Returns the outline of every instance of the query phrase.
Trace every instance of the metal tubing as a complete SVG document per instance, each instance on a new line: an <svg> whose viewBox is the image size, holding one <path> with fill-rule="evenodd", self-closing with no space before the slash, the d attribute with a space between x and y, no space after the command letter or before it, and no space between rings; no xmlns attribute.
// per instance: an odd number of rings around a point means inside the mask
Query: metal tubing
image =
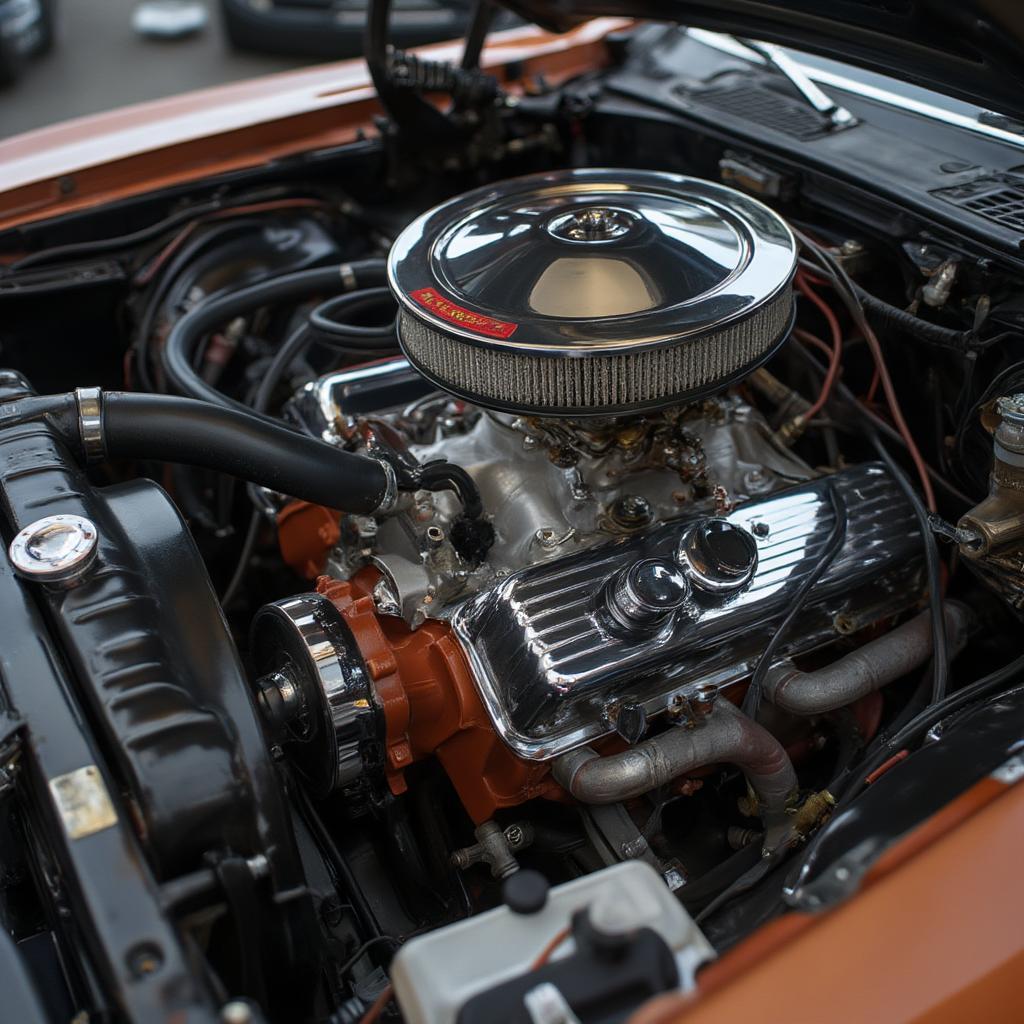
<svg viewBox="0 0 1024 1024"><path fill-rule="evenodd" d="M579 801L590 804L611 804L646 793L702 766L721 763L733 764L740 768L757 797L766 832L766 846L771 846L771 837L788 828L786 810L797 792L797 779L791 763L781 743L769 732L723 699L703 723L692 729L674 727L623 752L602 757L589 748L579 748L557 759L553 767L554 778Z"/></svg>
<svg viewBox="0 0 1024 1024"><path fill-rule="evenodd" d="M763 688L765 698L778 707L792 714L803 716L823 714L846 706L860 698L893 682L926 663L933 651L930 614L926 611L879 638L869 642L831 664L810 672L801 672L787 659L772 666L765 677ZM966 607L953 601L944 604L951 656L962 649L966 641L970 617Z"/></svg>

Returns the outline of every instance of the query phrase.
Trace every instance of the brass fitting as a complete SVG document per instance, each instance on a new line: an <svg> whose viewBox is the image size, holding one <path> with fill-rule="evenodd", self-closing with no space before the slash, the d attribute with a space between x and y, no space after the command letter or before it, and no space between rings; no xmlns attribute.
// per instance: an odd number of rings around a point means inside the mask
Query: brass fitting
<svg viewBox="0 0 1024 1024"><path fill-rule="evenodd" d="M793 824L795 831L801 836L805 837L827 818L835 805L835 799L827 789L811 794L794 813Z"/></svg>
<svg viewBox="0 0 1024 1024"><path fill-rule="evenodd" d="M999 398L995 408L998 419L993 435L994 460L988 496L962 517L957 524L960 551L970 565L1015 608L1024 608L1024 578L1021 574L1024 567L1024 392Z"/></svg>

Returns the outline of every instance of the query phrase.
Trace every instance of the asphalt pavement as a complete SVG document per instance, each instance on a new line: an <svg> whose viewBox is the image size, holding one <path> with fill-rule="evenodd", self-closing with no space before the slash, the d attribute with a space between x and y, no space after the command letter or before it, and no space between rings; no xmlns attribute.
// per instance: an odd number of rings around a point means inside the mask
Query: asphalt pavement
<svg viewBox="0 0 1024 1024"><path fill-rule="evenodd" d="M318 62L316 58L277 57L231 51L221 29L218 0L207 0L209 21L201 35L171 42L143 39L133 32L130 19L137 0L62 0L60 7L57 45L50 55L32 61L21 80L11 88L0 88L0 138L72 118L231 81L241 80Z"/></svg>

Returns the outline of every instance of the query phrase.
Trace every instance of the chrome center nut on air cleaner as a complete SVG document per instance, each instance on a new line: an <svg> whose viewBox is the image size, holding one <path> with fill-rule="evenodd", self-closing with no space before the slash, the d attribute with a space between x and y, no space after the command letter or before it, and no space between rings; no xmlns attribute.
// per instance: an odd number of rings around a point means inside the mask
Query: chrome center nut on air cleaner
<svg viewBox="0 0 1024 1024"><path fill-rule="evenodd" d="M556 416L604 416L665 408L721 390L770 356L787 335L792 315L796 246L789 228L777 214L748 196L717 184L665 173L630 170L587 169L537 174L476 190L429 211L406 228L394 244L389 261L390 284L400 305L399 331L402 347L414 366L443 389L491 409Z"/></svg>

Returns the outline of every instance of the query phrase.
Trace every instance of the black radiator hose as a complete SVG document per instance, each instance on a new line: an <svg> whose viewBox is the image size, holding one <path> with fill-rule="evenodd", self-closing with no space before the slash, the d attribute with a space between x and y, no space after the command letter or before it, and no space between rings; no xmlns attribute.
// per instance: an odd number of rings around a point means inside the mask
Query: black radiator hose
<svg viewBox="0 0 1024 1024"><path fill-rule="evenodd" d="M352 513L365 514L377 511L387 498L389 473L380 462L302 435L284 426L259 420L252 415L189 399L113 392L104 396L104 434L108 456L174 461L222 472L313 503Z"/></svg>
<svg viewBox="0 0 1024 1024"><path fill-rule="evenodd" d="M228 474L307 501L351 513L372 514L388 501L395 486L394 472L377 460L341 449L246 413L186 398L106 391L102 397L101 429L87 450L81 431L77 395L29 396L0 404L0 428L33 421L46 421L60 432L72 449L87 458L128 458L160 460L201 467Z"/></svg>
<svg viewBox="0 0 1024 1024"><path fill-rule="evenodd" d="M232 291L223 296L206 299L177 321L167 337L162 354L163 368L174 389L184 395L223 407L241 411L270 423L275 422L272 418L228 397L205 381L193 367L195 352L202 338L237 317L265 307L308 300L317 296L384 285L386 281L386 265L384 259L366 259L343 264L294 272Z"/></svg>

